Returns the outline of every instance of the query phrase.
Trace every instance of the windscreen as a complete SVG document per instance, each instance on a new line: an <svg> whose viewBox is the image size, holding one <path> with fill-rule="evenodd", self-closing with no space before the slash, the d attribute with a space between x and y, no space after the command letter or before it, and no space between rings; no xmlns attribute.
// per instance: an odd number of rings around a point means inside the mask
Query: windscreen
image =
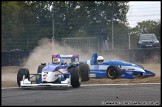
<svg viewBox="0 0 162 107"><path fill-rule="evenodd" d="M150 40L157 41L157 39L155 35L153 34L144 34L140 35L140 40Z"/></svg>

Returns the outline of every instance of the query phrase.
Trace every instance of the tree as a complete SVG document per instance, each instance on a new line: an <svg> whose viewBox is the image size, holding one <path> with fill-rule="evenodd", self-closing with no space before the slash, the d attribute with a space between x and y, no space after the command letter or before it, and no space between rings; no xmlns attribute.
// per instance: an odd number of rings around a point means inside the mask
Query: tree
<svg viewBox="0 0 162 107"><path fill-rule="evenodd" d="M20 13L23 9L23 8L18 1L11 1L13 2L6 1L4 2L3 0L2 5L2 42L3 40L2 46L2 50L4 47L5 49L7 45L11 47L12 49L13 44L11 43L13 43L12 39L16 39L20 37L21 35L22 30L23 32L23 27L22 27L23 25L22 20L21 22L19 15L20 17ZM6 41L6 42L3 41L7 40ZM17 44L17 41L16 42Z"/></svg>
<svg viewBox="0 0 162 107"><path fill-rule="evenodd" d="M2 30L3 28L2 35L3 37L17 40L18 46L21 46L18 48L27 49L26 46L27 41L30 41L29 47L30 46L32 50L36 45L36 41L44 37L52 38L52 13L54 16L55 26L54 31L55 29L55 39L61 41L62 38L75 36L77 36L73 34L79 34L79 36L93 36L98 35L103 28L109 29L110 31L112 18L116 21L120 23L126 23L126 14L129 8L127 4L129 2L125 1L114 1L116 2L108 1L3 1L2 4ZM50 11L50 8L52 4L54 8L54 11ZM17 39L18 39L22 42L20 44ZM4 41L7 45L9 43L5 41ZM12 42L12 46L14 46L14 42Z"/></svg>

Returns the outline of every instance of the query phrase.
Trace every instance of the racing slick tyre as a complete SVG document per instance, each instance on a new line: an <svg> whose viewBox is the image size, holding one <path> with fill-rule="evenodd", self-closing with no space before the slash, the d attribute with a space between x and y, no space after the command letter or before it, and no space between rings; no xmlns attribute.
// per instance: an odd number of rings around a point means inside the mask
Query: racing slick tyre
<svg viewBox="0 0 162 107"><path fill-rule="evenodd" d="M42 64L38 66L37 73L41 73L43 68L47 65L46 64Z"/></svg>
<svg viewBox="0 0 162 107"><path fill-rule="evenodd" d="M80 62L79 66L81 74L81 81L86 81L90 80L90 69L88 64L83 64L85 63Z"/></svg>
<svg viewBox="0 0 162 107"><path fill-rule="evenodd" d="M81 75L78 67L73 67L75 68L72 68L69 70L71 75L71 83L72 87L76 88L80 86L81 84Z"/></svg>
<svg viewBox="0 0 162 107"><path fill-rule="evenodd" d="M25 68L21 68L18 70L17 77L17 83L20 88L20 81L22 81L23 77L24 74L25 76L25 80L27 77L28 81L30 78L29 77L30 73L29 75L29 70Z"/></svg>
<svg viewBox="0 0 162 107"><path fill-rule="evenodd" d="M117 66L109 66L107 70L107 76L108 78L115 79L121 76L121 69Z"/></svg>

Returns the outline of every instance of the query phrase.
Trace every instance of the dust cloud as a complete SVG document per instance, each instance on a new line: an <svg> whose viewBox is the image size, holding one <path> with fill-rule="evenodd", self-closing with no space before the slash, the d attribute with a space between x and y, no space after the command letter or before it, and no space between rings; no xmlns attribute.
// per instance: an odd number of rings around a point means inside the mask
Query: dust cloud
<svg viewBox="0 0 162 107"><path fill-rule="evenodd" d="M51 60L52 54L69 55L75 54L79 54L79 57L80 61L85 61L90 59L91 58L94 51L92 50L93 51L88 51L84 52L80 50L75 49L75 50L70 47L71 46L66 46L66 48L64 47L56 41L54 41L53 47L51 41L50 43L48 38L42 38L38 43L39 45L30 53L29 57L25 60L24 60L23 64L22 64L24 68L28 68L30 73L37 73L38 66L42 63L47 63L45 64L51 63ZM106 58L104 59L106 60L111 59L110 57L112 57L114 59L121 59L121 58L114 56L109 56L107 54L100 52L102 53L97 53L101 55ZM107 59L106 59L107 57L109 58Z"/></svg>

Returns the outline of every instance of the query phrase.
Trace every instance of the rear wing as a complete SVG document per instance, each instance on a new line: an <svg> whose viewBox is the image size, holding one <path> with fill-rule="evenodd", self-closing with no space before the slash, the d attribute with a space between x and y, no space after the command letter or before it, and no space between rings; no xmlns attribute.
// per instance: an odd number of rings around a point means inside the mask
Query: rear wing
<svg viewBox="0 0 162 107"><path fill-rule="evenodd" d="M52 59L55 58L60 58L63 62L63 59L71 59L71 62L75 62L77 58L79 62L79 55L78 54L68 55L62 55L56 54L58 55L52 55Z"/></svg>

